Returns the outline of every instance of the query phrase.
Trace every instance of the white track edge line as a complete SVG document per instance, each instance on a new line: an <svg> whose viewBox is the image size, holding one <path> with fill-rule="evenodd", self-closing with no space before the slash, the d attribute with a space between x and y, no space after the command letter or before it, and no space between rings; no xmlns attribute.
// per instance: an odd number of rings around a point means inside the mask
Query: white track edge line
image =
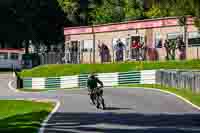
<svg viewBox="0 0 200 133"><path fill-rule="evenodd" d="M152 88L143 87L145 88L141 87L116 87L119 88L133 88L146 89L150 90L157 91L170 94L177 97L185 102L189 104L193 107L199 110L200 112L200 107L194 104L185 98L181 96L171 92L164 90Z"/></svg>
<svg viewBox="0 0 200 133"><path fill-rule="evenodd" d="M12 86L12 83L15 81L13 80L12 80L8 82L8 85L9 89L17 93L18 92L20 92Z"/></svg>
<svg viewBox="0 0 200 133"><path fill-rule="evenodd" d="M56 113L56 112L60 106L60 101L56 100L50 100L48 101L56 102L56 105L52 111L42 123L40 129L39 127L38 133L43 133L45 129L45 127L47 124L47 123L54 113ZM20 92L12 86L12 84L14 81L15 80L11 80L10 82L9 80L8 86L11 90L15 92ZM27 100L25 99L17 99L20 100Z"/></svg>
<svg viewBox="0 0 200 133"><path fill-rule="evenodd" d="M199 110L200 112L200 107L194 104L185 98L181 96L171 92L163 90L150 88L145 88L148 89L158 91L165 93L167 93L175 96L187 103L191 105L193 107Z"/></svg>
<svg viewBox="0 0 200 133"><path fill-rule="evenodd" d="M43 133L45 129L45 127L47 124L47 123L53 115L53 113L54 115L60 106L60 101L56 100L54 100L56 103L56 105L52 111L43 122L41 125L41 127L38 132L39 133Z"/></svg>

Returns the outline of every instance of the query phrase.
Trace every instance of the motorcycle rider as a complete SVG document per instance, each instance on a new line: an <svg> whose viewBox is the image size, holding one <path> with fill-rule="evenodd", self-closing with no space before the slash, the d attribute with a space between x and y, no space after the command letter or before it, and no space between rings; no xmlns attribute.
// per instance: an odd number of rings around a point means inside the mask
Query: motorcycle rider
<svg viewBox="0 0 200 133"><path fill-rule="evenodd" d="M102 88L103 86L103 82L99 80L99 78L94 75L96 74L92 73L89 77L87 81L87 86L90 96L90 98L93 104L95 104L95 100L94 102L95 98L95 93L97 93L97 95L103 95L103 90L99 88ZM97 100L97 108L99 108L100 104ZM98 87L98 83L100 86L101 87Z"/></svg>

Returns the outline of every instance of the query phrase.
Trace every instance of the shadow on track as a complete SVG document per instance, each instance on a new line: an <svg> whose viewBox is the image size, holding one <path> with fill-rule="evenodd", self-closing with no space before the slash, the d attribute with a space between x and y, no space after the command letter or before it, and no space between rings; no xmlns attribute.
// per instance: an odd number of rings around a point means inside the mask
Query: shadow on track
<svg viewBox="0 0 200 133"><path fill-rule="evenodd" d="M131 108L124 108L112 107L106 107L105 111L106 110L110 111L115 110L131 110Z"/></svg>
<svg viewBox="0 0 200 133"><path fill-rule="evenodd" d="M119 133L123 132L128 133L199 133L200 131L200 114L149 114L129 113L119 113L105 112L101 113L55 113L49 122L45 132L43 133L64 133L68 132L70 133L81 132L79 133L86 132L92 132L115 133Z"/></svg>

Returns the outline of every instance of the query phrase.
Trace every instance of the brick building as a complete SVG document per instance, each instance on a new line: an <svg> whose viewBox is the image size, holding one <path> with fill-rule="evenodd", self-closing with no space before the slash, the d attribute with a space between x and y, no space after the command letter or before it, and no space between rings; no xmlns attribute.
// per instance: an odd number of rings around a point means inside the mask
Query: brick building
<svg viewBox="0 0 200 133"><path fill-rule="evenodd" d="M131 45L134 40L136 40L145 46L146 49L144 53L145 57L145 60L165 60L166 55L166 51L164 45L166 39L170 40L177 39L177 37L185 38L184 37L183 27L179 25L178 20L175 16L170 18L150 19L146 20L141 20L131 21L119 23L114 23L101 25L78 27L69 27L64 29L65 41L65 46L66 60L72 63L93 63L93 44L95 44L95 62L98 63L102 62L102 43L105 47L107 54L104 58L103 62L115 62L117 57L116 52L116 46L118 42L122 42L124 46L123 49L122 60L134 60L136 55L133 53ZM186 59L195 59L199 58L200 50L199 52L200 40L200 35L197 28L194 25L193 18L187 18L187 33L188 31L187 38L186 55ZM180 52L176 49L176 59L179 59Z"/></svg>

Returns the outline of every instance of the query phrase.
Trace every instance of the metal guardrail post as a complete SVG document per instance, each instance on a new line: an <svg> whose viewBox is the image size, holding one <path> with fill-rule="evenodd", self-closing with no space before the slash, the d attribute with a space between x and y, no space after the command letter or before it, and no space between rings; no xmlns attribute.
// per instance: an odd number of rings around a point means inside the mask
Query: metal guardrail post
<svg viewBox="0 0 200 133"><path fill-rule="evenodd" d="M17 80L16 78L17 82L17 88L23 88L23 81L20 77L16 71L13 72L15 73Z"/></svg>

